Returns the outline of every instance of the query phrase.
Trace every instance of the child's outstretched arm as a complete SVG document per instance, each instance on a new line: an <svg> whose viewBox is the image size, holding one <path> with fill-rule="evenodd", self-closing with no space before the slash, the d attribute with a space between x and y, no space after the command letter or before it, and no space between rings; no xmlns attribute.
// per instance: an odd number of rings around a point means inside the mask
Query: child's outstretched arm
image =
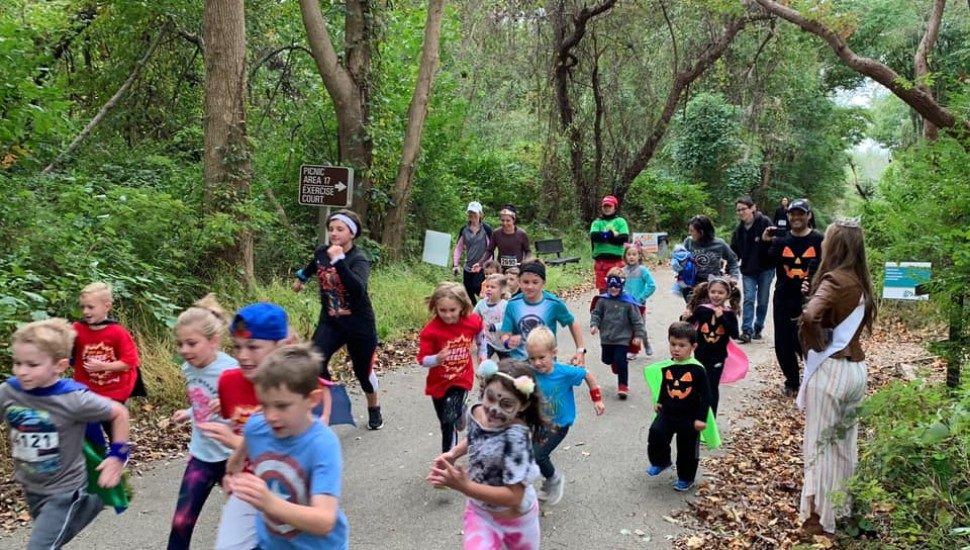
<svg viewBox="0 0 970 550"><path fill-rule="evenodd" d="M494 486L478 483L470 480L462 467L453 464L439 456L435 461L427 478L433 485L449 487L462 493L469 497L497 506L514 507L521 503L525 490L524 485L520 483L511 485Z"/></svg>
<svg viewBox="0 0 970 550"><path fill-rule="evenodd" d="M605 410L605 405L602 398L601 389L592 371L586 370L585 382L589 388L589 393L595 409L597 416L604 414Z"/></svg>
<svg viewBox="0 0 970 550"><path fill-rule="evenodd" d="M98 483L100 487L109 488L117 486L121 479L123 470L128 458L130 430L129 414L127 408L119 403L111 401L111 443L107 458L98 465L97 469L100 473Z"/></svg>

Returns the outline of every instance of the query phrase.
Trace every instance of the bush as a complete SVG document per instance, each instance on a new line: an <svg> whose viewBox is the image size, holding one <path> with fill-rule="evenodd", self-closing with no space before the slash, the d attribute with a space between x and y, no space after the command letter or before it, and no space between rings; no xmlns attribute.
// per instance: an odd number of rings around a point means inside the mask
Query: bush
<svg viewBox="0 0 970 550"><path fill-rule="evenodd" d="M966 534L960 535L956 529L970 527L970 385L966 385L951 395L945 387L917 381L907 383L897 382L876 393L863 404L861 424L868 437L860 446L860 458L855 477L850 480L849 491L866 519L878 531L881 542L892 546L948 549L964 547L970 542Z"/></svg>

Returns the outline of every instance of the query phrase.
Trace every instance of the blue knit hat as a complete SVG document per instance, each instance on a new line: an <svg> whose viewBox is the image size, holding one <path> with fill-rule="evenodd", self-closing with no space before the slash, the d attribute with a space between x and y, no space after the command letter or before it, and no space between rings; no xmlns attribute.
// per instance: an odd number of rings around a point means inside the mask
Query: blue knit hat
<svg viewBox="0 0 970 550"><path fill-rule="evenodd" d="M285 310L278 305L266 302L261 302L245 306L237 312L230 326L230 332L233 336L253 339L277 341L285 339L288 334L288 322Z"/></svg>

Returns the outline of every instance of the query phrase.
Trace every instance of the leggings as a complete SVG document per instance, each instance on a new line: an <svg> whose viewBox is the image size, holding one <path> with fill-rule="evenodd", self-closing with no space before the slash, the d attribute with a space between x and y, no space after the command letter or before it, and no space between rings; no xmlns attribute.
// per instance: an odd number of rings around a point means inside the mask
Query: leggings
<svg viewBox="0 0 970 550"><path fill-rule="evenodd" d="M602 344L602 361L604 364L611 365L618 379L618 385L623 386L628 386L628 364L627 353L628 345Z"/></svg>
<svg viewBox="0 0 970 550"><path fill-rule="evenodd" d="M551 453L555 450L564 439L568 433L570 426L555 426L551 428L541 428L540 433L540 443L534 445L534 449L535 459L542 475L547 479L551 479L555 475L556 471L550 457Z"/></svg>
<svg viewBox="0 0 970 550"><path fill-rule="evenodd" d="M468 391L455 385L447 389L445 395L440 398L433 398L434 407L439 420L442 437L442 452L449 452L458 443L458 430L465 401Z"/></svg>
<svg viewBox="0 0 970 550"><path fill-rule="evenodd" d="M497 518L487 511L480 509L469 501L466 506L463 518L463 550L536 550L540 548L539 508L537 503L524 515L514 518Z"/></svg>
<svg viewBox="0 0 970 550"><path fill-rule="evenodd" d="M194 528L203 506L214 486L220 483L225 474L226 464L225 460L217 462L206 462L190 456L182 479L176 509L173 517L167 550L184 549L189 549Z"/></svg>
<svg viewBox="0 0 970 550"><path fill-rule="evenodd" d="M331 380L331 374L329 370L329 363L332 356L335 352L345 345L351 360L353 371L363 390L366 394L374 394L378 385L377 377L373 370L373 363L376 355L377 339L376 334L359 337L351 337L341 328L328 324L320 323L317 328L313 338L313 343L324 356L321 375L327 380Z"/></svg>

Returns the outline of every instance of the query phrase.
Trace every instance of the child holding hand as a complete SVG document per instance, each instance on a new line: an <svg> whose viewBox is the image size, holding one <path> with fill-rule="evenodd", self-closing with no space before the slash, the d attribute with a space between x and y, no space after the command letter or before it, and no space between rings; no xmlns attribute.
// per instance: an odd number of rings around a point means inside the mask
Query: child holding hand
<svg viewBox="0 0 970 550"><path fill-rule="evenodd" d="M428 301L428 309L434 316L419 333L418 363L428 369L425 393L431 397L438 417L442 434L442 452L446 452L456 445L460 422L463 416L465 400L474 383L474 368L471 351L473 344L477 349L480 362L486 358L485 332L482 320L477 314L473 313L470 298L462 285L452 282L443 282L438 284Z"/></svg>
<svg viewBox="0 0 970 550"><path fill-rule="evenodd" d="M526 345L530 363L535 372L535 376L544 399L544 414L550 421L550 426L541 429L534 450L537 463L545 480L538 494L538 499L552 506L557 505L563 495L565 483L564 475L556 469L550 458L551 454L565 438L576 417L576 406L572 388L586 382L597 417L606 412L600 388L593 374L585 368L562 364L556 361L557 345L555 336L545 327L539 327L530 332Z"/></svg>
<svg viewBox="0 0 970 550"><path fill-rule="evenodd" d="M480 401L470 411L467 437L455 447L435 459L427 479L434 486L451 488L468 496L463 521L463 548L470 550L512 548L519 550L539 549L540 543L539 510L535 491L532 484L540 473L533 456L533 439L546 422L541 413L541 397L531 370L525 362L508 361L500 367L490 360L480 366L478 373L481 379ZM466 453L469 458L467 470L455 462Z"/></svg>
<svg viewBox="0 0 970 550"><path fill-rule="evenodd" d="M630 342L630 334L634 335L632 343L639 346L645 336L645 329L638 302L631 296L624 292L624 275L623 268L615 267L609 270L606 276L607 292L599 296L591 313L590 328L591 335L600 334L603 363L611 365L612 372L618 376L618 399L625 400L628 395L628 363L627 352Z"/></svg>

